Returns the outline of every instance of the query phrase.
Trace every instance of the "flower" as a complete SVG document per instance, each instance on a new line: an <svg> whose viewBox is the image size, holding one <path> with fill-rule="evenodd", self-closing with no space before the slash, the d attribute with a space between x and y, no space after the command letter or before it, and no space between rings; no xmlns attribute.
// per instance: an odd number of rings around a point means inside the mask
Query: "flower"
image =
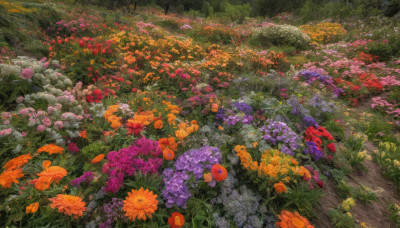
<svg viewBox="0 0 400 228"><path fill-rule="evenodd" d="M334 143L331 143L327 145L328 150L334 153L335 151L336 153L336 148Z"/></svg>
<svg viewBox="0 0 400 228"><path fill-rule="evenodd" d="M70 216L75 216L73 217L77 218L83 215L83 213L86 209L85 204L79 196L66 195L62 194L59 194L55 197L48 200L52 202L51 205L50 205L52 209L56 209L57 208L59 213L63 213Z"/></svg>
<svg viewBox="0 0 400 228"><path fill-rule="evenodd" d="M342 208L347 212L351 210L351 208L355 206L355 200L352 198L348 198L342 202Z"/></svg>
<svg viewBox="0 0 400 228"><path fill-rule="evenodd" d="M32 157L29 152L27 155L21 155L13 159L12 159L6 163L3 167L6 170L12 170L17 169L21 167L27 163L31 158L32 160Z"/></svg>
<svg viewBox="0 0 400 228"><path fill-rule="evenodd" d="M204 179L204 181L208 183L212 181L212 175L209 171L208 173L206 173L203 175Z"/></svg>
<svg viewBox="0 0 400 228"><path fill-rule="evenodd" d="M170 160L174 159L175 155L174 151L170 150L172 149L166 148L168 149L163 150L163 158L166 160Z"/></svg>
<svg viewBox="0 0 400 228"><path fill-rule="evenodd" d="M284 192L288 192L287 191L285 184L281 182L277 182L279 183L275 183L273 186L275 190L278 194L280 194Z"/></svg>
<svg viewBox="0 0 400 228"><path fill-rule="evenodd" d="M4 188L10 188L12 183L19 183L17 179L23 177L24 175L21 169L15 169L13 170L7 170L3 171L0 175L0 185Z"/></svg>
<svg viewBox="0 0 400 228"><path fill-rule="evenodd" d="M315 227L311 225L307 219L299 215L298 212L291 213L291 212L284 210L283 210L279 216L278 214L278 218L282 221L276 223L276 226L282 228L313 228Z"/></svg>
<svg viewBox="0 0 400 228"><path fill-rule="evenodd" d="M211 171L213 178L217 181L222 181L226 179L228 174L226 168L219 164L214 164L211 169Z"/></svg>
<svg viewBox="0 0 400 228"><path fill-rule="evenodd" d="M64 149L64 148L58 146L54 144L50 144L43 146L38 149L37 151L38 153L47 152L51 155L52 154L62 154L62 153Z"/></svg>
<svg viewBox="0 0 400 228"><path fill-rule="evenodd" d="M80 131L80 133L79 133L81 138L87 139L87 131Z"/></svg>
<svg viewBox="0 0 400 228"><path fill-rule="evenodd" d="M162 120L158 120L154 122L154 128L157 129L162 129L163 125L163 124Z"/></svg>
<svg viewBox="0 0 400 228"><path fill-rule="evenodd" d="M136 190L132 189L132 192L128 192L128 195L124 201L123 209L126 213L126 215L131 221L135 221L137 217L140 220L146 220L146 216L147 216L152 219L152 215L157 209L158 200L156 200L157 196L157 195L147 189L145 191L142 186L139 190Z"/></svg>
<svg viewBox="0 0 400 228"><path fill-rule="evenodd" d="M168 218L168 222L171 228L180 228L184 225L185 221L184 217L181 213L177 212L173 212L175 213L172 213L171 217Z"/></svg>
<svg viewBox="0 0 400 228"><path fill-rule="evenodd" d="M70 144L69 142L68 148L69 152L76 153L78 153L80 150L76 143L71 142Z"/></svg>
<svg viewBox="0 0 400 228"><path fill-rule="evenodd" d="M47 190L50 186L53 181L59 181L69 173L63 168L58 166L54 166L46 167L50 164L46 161L42 163L45 169L45 170L40 173L36 174L39 176L35 184L35 189L36 189L40 191Z"/></svg>
<svg viewBox="0 0 400 228"><path fill-rule="evenodd" d="M38 202L34 203L33 203L26 207L26 214L33 213L34 213L38 210L39 204Z"/></svg>
<svg viewBox="0 0 400 228"><path fill-rule="evenodd" d="M34 71L32 69L28 68L27 69L23 69L20 76L21 78L27 80L31 79L34 73Z"/></svg>
<svg viewBox="0 0 400 228"><path fill-rule="evenodd" d="M91 164L95 164L98 163L104 159L105 155L104 154L100 154L98 155L94 158L91 160Z"/></svg>

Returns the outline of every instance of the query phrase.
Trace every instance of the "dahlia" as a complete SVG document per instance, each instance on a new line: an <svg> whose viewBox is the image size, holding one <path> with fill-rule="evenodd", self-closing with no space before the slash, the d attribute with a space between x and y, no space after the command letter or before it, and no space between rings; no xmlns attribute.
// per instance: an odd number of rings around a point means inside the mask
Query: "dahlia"
<svg viewBox="0 0 400 228"><path fill-rule="evenodd" d="M12 170L17 169L21 167L27 163L31 158L32 160L32 157L29 152L27 155L22 155L12 159L6 163L3 167L6 170Z"/></svg>
<svg viewBox="0 0 400 228"><path fill-rule="evenodd" d="M226 168L219 164L214 164L211 169L211 171L213 178L217 181L222 181L226 179L228 174Z"/></svg>
<svg viewBox="0 0 400 228"><path fill-rule="evenodd" d="M284 210L283 210L279 216L278 214L278 218L282 221L276 223L276 226L282 228L313 228L315 227L311 225L307 219L299 215L298 212L291 213L291 212Z"/></svg>
<svg viewBox="0 0 400 228"><path fill-rule="evenodd" d="M76 196L59 194L56 197L48 199L52 202L51 205L50 205L52 209L56 209L57 208L59 213L63 213L70 216L74 216L76 219L81 216L83 215L83 213L86 209L85 204L80 197Z"/></svg>
<svg viewBox="0 0 400 228"><path fill-rule="evenodd" d="M62 153L64 149L64 148L58 146L54 144L48 144L50 145L46 145L41 147L37 150L38 153L47 152L51 155L52 154L62 154Z"/></svg>
<svg viewBox="0 0 400 228"><path fill-rule="evenodd" d="M175 213L172 213L171 217L168 218L168 222L171 228L180 228L184 225L185 221L184 217L181 213L177 212L173 212Z"/></svg>
<svg viewBox="0 0 400 228"><path fill-rule="evenodd" d="M12 183L19 183L17 179L23 177L24 175L21 169L15 169L13 170L7 170L3 171L0 175L0 185L4 188L10 188Z"/></svg>
<svg viewBox="0 0 400 228"><path fill-rule="evenodd" d="M157 196L157 195L147 189L145 190L144 191L143 187L138 190L136 190L132 189L132 192L128 192L128 195L124 201L123 209L126 213L126 215L131 221L135 221L137 217L140 220L146 220L146 216L147 216L152 219L152 215L157 209L158 200L156 200Z"/></svg>

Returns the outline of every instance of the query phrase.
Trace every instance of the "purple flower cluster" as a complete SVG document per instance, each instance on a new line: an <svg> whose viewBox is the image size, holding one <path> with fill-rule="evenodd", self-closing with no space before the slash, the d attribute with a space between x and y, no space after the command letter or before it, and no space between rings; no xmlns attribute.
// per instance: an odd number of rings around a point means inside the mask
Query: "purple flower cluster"
<svg viewBox="0 0 400 228"><path fill-rule="evenodd" d="M253 108L249 105L247 103L241 102L236 102L233 104L236 109L240 112L242 112L246 114L247 115L251 115L253 110Z"/></svg>
<svg viewBox="0 0 400 228"><path fill-rule="evenodd" d="M303 107L303 105L299 103L296 97L291 97L288 101L287 99L287 103L292 107L291 114L296 116L305 117L305 116L310 114L309 110Z"/></svg>
<svg viewBox="0 0 400 228"><path fill-rule="evenodd" d="M152 173L156 173L162 164L162 158L160 158L162 151L160 147L158 142L143 137L138 139L128 148L121 148L118 152L114 151L109 152L107 156L108 163L103 166L103 172L109 174L109 179L107 180L106 189L104 189L108 192L117 192L123 183L124 177L126 175L130 176L135 174L139 169L143 174ZM145 157L148 160L144 160Z"/></svg>
<svg viewBox="0 0 400 228"><path fill-rule="evenodd" d="M325 156L322 151L319 150L316 145L313 141L306 141L306 149L304 151L305 154L309 154L314 157L315 160L319 160L319 159L324 157Z"/></svg>
<svg viewBox="0 0 400 228"><path fill-rule="evenodd" d="M281 146L280 150L282 151L280 152L290 155L294 155L293 151L294 151L299 148L298 139L298 137L296 133L288 127L286 123L281 122L277 121L268 120L268 127L264 126L259 129L265 133L266 134L262 137L269 143L270 143L275 146Z"/></svg>
<svg viewBox="0 0 400 228"><path fill-rule="evenodd" d="M305 116L302 121L302 123L303 127L307 128L311 126L316 127L314 128L318 128L318 125L315 119L311 116Z"/></svg>
<svg viewBox="0 0 400 228"><path fill-rule="evenodd" d="M112 201L104 205L103 209L107 218L106 222L104 223L99 224L99 227L102 228L109 228L113 227L112 224L115 220L120 219L126 222L127 222L127 219L124 214L123 209L123 199L117 198L112 198Z"/></svg>
<svg viewBox="0 0 400 228"><path fill-rule="evenodd" d="M337 98L338 97L343 93L344 93L344 90L337 87L333 82L333 78L331 76L327 76L321 75L316 71L304 70L298 74L303 77L307 82L308 84L312 84L316 81L319 81L329 87L333 89L333 92Z"/></svg>
<svg viewBox="0 0 400 228"><path fill-rule="evenodd" d="M191 194L188 187L186 183L193 175L198 182L203 176L203 172L211 170L212 165L222 162L222 157L221 153L218 148L205 146L198 149L192 149L186 152L176 160L178 161L175 164L175 171L168 168L164 170L163 175L163 180L165 184L165 187L162 193L163 197L166 201L166 206L169 208L175 204L176 206L185 208L187 200L191 197ZM215 181L212 185L211 186L215 185Z"/></svg>
<svg viewBox="0 0 400 228"><path fill-rule="evenodd" d="M89 172L84 172L84 174L78 178L75 179L71 181L71 185L76 187L79 188L81 184L85 182L90 183L94 178L92 171L87 171Z"/></svg>

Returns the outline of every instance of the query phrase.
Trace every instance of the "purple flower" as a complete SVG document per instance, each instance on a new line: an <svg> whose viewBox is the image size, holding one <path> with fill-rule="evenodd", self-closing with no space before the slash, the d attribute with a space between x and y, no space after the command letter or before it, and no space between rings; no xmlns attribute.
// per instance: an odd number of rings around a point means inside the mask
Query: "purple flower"
<svg viewBox="0 0 400 228"><path fill-rule="evenodd" d="M85 172L82 176L71 181L71 185L74 186L78 187L79 188L82 183L85 182L90 183L94 178L92 171L87 171L89 172Z"/></svg>
<svg viewBox="0 0 400 228"><path fill-rule="evenodd" d="M263 137L265 141L266 141L274 146L281 146L280 150L282 151L280 152L290 155L294 155L294 153L293 152L299 148L299 144L297 143L298 139L298 137L296 133L291 129L287 126L287 124L283 122L277 121L268 120L268 127L263 127L259 129L265 133Z"/></svg>
<svg viewBox="0 0 400 228"><path fill-rule="evenodd" d="M304 151L305 154L310 154L315 160L319 160L319 159L324 157L324 156L323 152L319 150L314 142L310 141L306 141L306 149Z"/></svg>

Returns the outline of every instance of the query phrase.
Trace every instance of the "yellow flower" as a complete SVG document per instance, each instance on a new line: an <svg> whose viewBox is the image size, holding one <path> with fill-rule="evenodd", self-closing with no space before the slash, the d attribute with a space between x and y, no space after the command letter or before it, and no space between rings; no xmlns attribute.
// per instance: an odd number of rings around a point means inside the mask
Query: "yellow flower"
<svg viewBox="0 0 400 228"><path fill-rule="evenodd" d="M352 198L348 198L342 202L342 208L347 212L351 210L351 207L352 209L355 205L355 200Z"/></svg>

